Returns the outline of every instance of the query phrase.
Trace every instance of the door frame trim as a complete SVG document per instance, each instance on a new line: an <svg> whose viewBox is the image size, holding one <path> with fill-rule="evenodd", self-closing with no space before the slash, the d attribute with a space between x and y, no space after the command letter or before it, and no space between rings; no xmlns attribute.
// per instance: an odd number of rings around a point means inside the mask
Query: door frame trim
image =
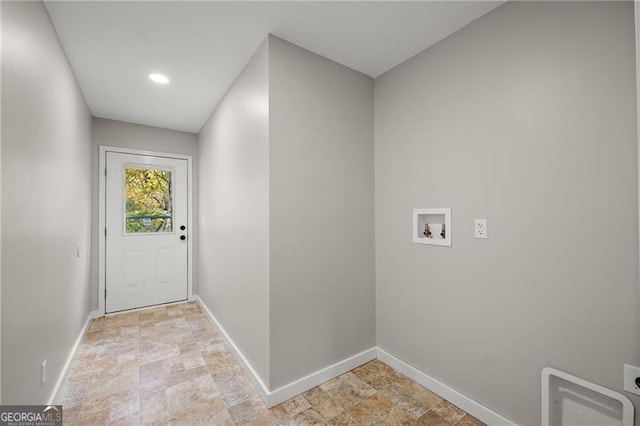
<svg viewBox="0 0 640 426"><path fill-rule="evenodd" d="M115 147L99 145L99 166L98 170L99 180L98 207L98 310L99 316L104 316L106 311L105 289L106 287L106 240L104 230L106 226L106 178L105 173L107 152L112 152L126 154L142 155L185 160L187 161L187 230L188 241L187 248L187 283L188 287L187 292L188 300L193 302L193 191L192 168L192 155L186 155Z"/></svg>

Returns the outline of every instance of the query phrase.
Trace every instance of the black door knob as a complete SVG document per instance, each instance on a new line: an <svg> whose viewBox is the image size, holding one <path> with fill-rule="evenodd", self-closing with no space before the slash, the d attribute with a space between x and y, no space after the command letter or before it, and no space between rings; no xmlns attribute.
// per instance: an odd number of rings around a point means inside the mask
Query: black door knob
<svg viewBox="0 0 640 426"><path fill-rule="evenodd" d="M185 230L186 229L185 225L181 225L180 228L180 230Z"/></svg>
<svg viewBox="0 0 640 426"><path fill-rule="evenodd" d="M185 240L186 238L186 236L185 235L181 235L180 238L180 240Z"/></svg>

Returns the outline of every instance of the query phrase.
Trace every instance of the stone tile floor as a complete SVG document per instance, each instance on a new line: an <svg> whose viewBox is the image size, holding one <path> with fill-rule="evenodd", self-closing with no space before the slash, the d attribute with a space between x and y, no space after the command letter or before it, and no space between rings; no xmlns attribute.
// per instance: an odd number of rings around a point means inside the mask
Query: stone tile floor
<svg viewBox="0 0 640 426"><path fill-rule="evenodd" d="M64 425L144 425L149 424L198 425L306 425L319 424L342 425L412 425L475 426L483 423L377 360L368 363L270 409L266 407L248 379L234 359L217 331L196 303L184 303L100 318L92 322L81 344L65 381L57 397L56 404L63 404Z"/></svg>

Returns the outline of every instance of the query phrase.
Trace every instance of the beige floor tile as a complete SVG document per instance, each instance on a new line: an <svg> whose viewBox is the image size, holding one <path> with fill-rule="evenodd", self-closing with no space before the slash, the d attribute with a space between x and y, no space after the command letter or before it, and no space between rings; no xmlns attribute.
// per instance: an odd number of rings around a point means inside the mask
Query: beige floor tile
<svg viewBox="0 0 640 426"><path fill-rule="evenodd" d="M81 409L81 405L71 407L63 406L63 425L74 425L79 423L79 417Z"/></svg>
<svg viewBox="0 0 640 426"><path fill-rule="evenodd" d="M110 410L108 408L103 410L95 411L90 409L86 407L83 407L80 412L78 418L78 425L109 425Z"/></svg>
<svg viewBox="0 0 640 426"><path fill-rule="evenodd" d="M398 380L399 374L390 367L377 360L375 360L353 370L352 373L373 388L377 390L386 389Z"/></svg>
<svg viewBox="0 0 640 426"><path fill-rule="evenodd" d="M214 378L214 381L219 392L226 406L230 408L239 403L249 400L248 396L241 385L236 380L230 379L219 381Z"/></svg>
<svg viewBox="0 0 640 426"><path fill-rule="evenodd" d="M148 393L140 392L140 414L152 414L157 412L161 412L167 409L168 405L168 402L165 389L154 392Z"/></svg>
<svg viewBox="0 0 640 426"><path fill-rule="evenodd" d="M111 421L110 425L115 426L136 426L140 425L140 415L137 413L134 413L127 415L117 419L118 420L112 421Z"/></svg>
<svg viewBox="0 0 640 426"><path fill-rule="evenodd" d="M319 412L312 408L309 408L295 415L292 419L292 423L298 425L323 425L327 424L323 417L321 416Z"/></svg>
<svg viewBox="0 0 640 426"><path fill-rule="evenodd" d="M396 383L392 383L392 384L379 392L384 395L409 414L413 419L417 419L426 413L431 407L413 393L408 393L405 388Z"/></svg>
<svg viewBox="0 0 640 426"><path fill-rule="evenodd" d="M173 422L179 424L217 424L214 419L221 418L228 416L231 423L232 421L224 402L219 398L215 398L213 399L201 401L182 411L178 411L173 417Z"/></svg>
<svg viewBox="0 0 640 426"><path fill-rule="evenodd" d="M117 370L110 375L108 372L101 373L100 375L94 376L89 385L85 400L99 399L125 390L137 389L139 385L139 374L138 367L134 367L126 370Z"/></svg>
<svg viewBox="0 0 640 426"><path fill-rule="evenodd" d="M401 408L397 406L393 406L390 411L385 414L384 416L376 418L370 425L411 425L415 424L415 419L411 417L408 413Z"/></svg>
<svg viewBox="0 0 640 426"><path fill-rule="evenodd" d="M320 388L331 394L333 400L346 410L350 408L366 398L376 393L376 390L371 387L351 373L346 373L321 385Z"/></svg>
<svg viewBox="0 0 640 426"><path fill-rule="evenodd" d="M329 420L344 412L344 409L331 398L330 395L319 387L315 387L303 394L304 398L310 403L312 407L320 413L324 419Z"/></svg>
<svg viewBox="0 0 640 426"><path fill-rule="evenodd" d="M457 426L485 426L485 424L481 421L474 417L468 414L460 420L456 425Z"/></svg>
<svg viewBox="0 0 640 426"><path fill-rule="evenodd" d="M355 420L362 424L370 424L378 419L386 417L386 414L390 411L393 406L393 402L379 393L377 393L363 400L349 409L348 412Z"/></svg>
<svg viewBox="0 0 640 426"><path fill-rule="evenodd" d="M400 376L397 383L397 385L403 389L406 394L411 396L411 398L426 405L431 408L434 408L444 400L442 398L414 381L405 376Z"/></svg>
<svg viewBox="0 0 640 426"><path fill-rule="evenodd" d="M56 403L63 404L64 425L227 425L231 426L306 425L322 424L341 425L389 425L420 424L442 426L478 426L483 424L433 393L379 361L375 360L269 409L222 340L219 334L196 303L184 303L137 312L125 313L94 320L80 345L68 375L56 399Z"/></svg>
<svg viewBox="0 0 640 426"><path fill-rule="evenodd" d="M444 400L440 403L432 410L450 424L453 425L459 422L466 414L466 413L448 401Z"/></svg>
<svg viewBox="0 0 640 426"><path fill-rule="evenodd" d="M276 425L281 419L279 419L270 412L268 411L263 411L258 413L253 417L244 423L244 425L257 426L265 426Z"/></svg>
<svg viewBox="0 0 640 426"><path fill-rule="evenodd" d="M290 415L295 415L307 409L311 408L311 404L301 395L299 395L291 399L280 404L280 406L284 411Z"/></svg>
<svg viewBox="0 0 640 426"><path fill-rule="evenodd" d="M82 404L85 396L87 392L88 387L88 383L85 381L81 381L76 383L71 383L64 387L59 393L57 397L57 403L64 406L66 408L70 408L83 405Z"/></svg>
<svg viewBox="0 0 640 426"><path fill-rule="evenodd" d="M430 426L450 426L450 424L437 414L433 411L429 411L419 418L416 423L417 425Z"/></svg>
<svg viewBox="0 0 640 426"><path fill-rule="evenodd" d="M139 396L139 392L136 388L131 390L124 391L111 397L109 402L110 414L110 422L114 422L121 419L138 413L140 409Z"/></svg>
<svg viewBox="0 0 640 426"><path fill-rule="evenodd" d="M246 400L228 409L228 411L232 419L235 424L245 424L255 417L257 413L253 405L250 400Z"/></svg>
<svg viewBox="0 0 640 426"><path fill-rule="evenodd" d="M347 413L345 412L333 418L328 421L328 424L338 426L338 425L351 426L360 426L360 424Z"/></svg>
<svg viewBox="0 0 640 426"><path fill-rule="evenodd" d="M181 353L181 357L182 357L185 370L188 370L199 367L205 367L206 364L200 350L193 350L192 351Z"/></svg>

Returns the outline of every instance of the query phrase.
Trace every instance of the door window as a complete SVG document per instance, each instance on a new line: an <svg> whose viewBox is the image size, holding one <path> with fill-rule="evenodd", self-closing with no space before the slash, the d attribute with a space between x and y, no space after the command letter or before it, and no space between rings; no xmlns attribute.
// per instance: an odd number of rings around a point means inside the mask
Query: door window
<svg viewBox="0 0 640 426"><path fill-rule="evenodd" d="M131 166L127 165L124 169L124 234L173 233L173 201L172 196L173 190L172 171L167 169L147 168L140 166Z"/></svg>

